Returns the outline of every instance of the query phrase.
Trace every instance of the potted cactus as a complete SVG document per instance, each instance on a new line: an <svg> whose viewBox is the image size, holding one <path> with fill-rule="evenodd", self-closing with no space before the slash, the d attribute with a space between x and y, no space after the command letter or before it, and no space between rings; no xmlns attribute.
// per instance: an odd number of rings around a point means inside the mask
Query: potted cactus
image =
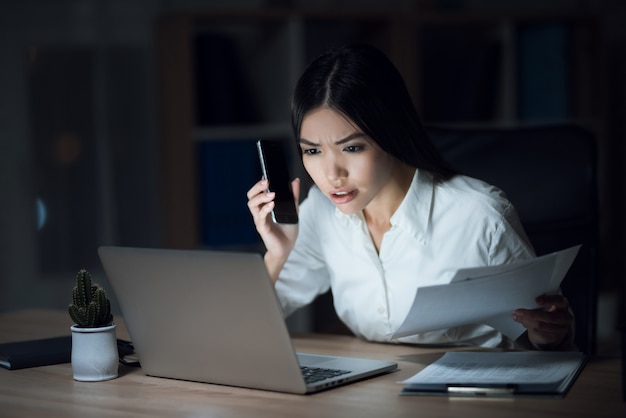
<svg viewBox="0 0 626 418"><path fill-rule="evenodd" d="M83 381L99 381L112 379L118 377L118 363L119 359L115 331L116 326L113 322L110 302L104 290L97 284L92 282L90 273L82 268L76 276L76 283L72 293L72 301L68 309L70 316L75 323L71 326L72 336L72 348L71 359L74 380Z"/></svg>

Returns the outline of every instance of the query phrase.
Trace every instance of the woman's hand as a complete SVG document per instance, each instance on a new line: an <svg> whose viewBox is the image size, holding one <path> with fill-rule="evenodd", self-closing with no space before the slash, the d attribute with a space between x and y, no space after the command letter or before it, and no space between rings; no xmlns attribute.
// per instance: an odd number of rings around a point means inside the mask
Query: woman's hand
<svg viewBox="0 0 626 418"><path fill-rule="evenodd" d="M571 329L574 319L569 310L569 304L566 298L561 295L542 295L536 299L536 302L541 308L535 310L521 309L515 310L512 316L514 320L522 324L527 330L528 337L531 343L543 348L547 348L556 347L563 342Z"/></svg>
<svg viewBox="0 0 626 418"><path fill-rule="evenodd" d="M248 207L252 215L257 230L263 241L267 251L264 258L267 269L273 281L276 281L279 273L294 246L298 231L298 225L280 225L273 222L271 216L271 212L274 207L275 192L267 192L269 183L265 178L255 184L247 193L248 203ZM297 209L300 187L300 181L297 177L291 184Z"/></svg>

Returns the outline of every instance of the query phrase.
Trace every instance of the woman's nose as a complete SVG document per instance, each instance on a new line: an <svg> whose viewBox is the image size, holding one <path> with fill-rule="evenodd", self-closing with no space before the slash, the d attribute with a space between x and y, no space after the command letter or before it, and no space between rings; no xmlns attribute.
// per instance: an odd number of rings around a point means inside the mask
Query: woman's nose
<svg viewBox="0 0 626 418"><path fill-rule="evenodd" d="M329 158L327 162L325 170L326 172L326 176L330 184L334 187L338 187L342 186L344 182L347 177L347 171L344 166L339 159L335 158Z"/></svg>

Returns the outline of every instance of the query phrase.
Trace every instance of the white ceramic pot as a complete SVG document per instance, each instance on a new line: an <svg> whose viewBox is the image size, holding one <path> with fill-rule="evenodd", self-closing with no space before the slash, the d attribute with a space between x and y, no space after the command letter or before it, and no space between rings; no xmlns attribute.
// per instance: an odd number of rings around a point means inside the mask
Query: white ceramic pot
<svg viewBox="0 0 626 418"><path fill-rule="evenodd" d="M75 325L71 326L72 336L72 342L71 361L73 373L73 378L78 381L101 381L113 379L118 377L119 358L115 331L116 324L104 327L92 328L82 328Z"/></svg>

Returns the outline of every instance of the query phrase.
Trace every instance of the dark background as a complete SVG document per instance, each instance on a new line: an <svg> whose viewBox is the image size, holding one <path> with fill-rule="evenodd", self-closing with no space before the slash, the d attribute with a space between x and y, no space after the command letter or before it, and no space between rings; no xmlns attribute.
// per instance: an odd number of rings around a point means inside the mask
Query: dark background
<svg viewBox="0 0 626 418"><path fill-rule="evenodd" d="M611 342L619 319L619 295L624 285L626 246L624 212L626 145L626 3L620 0L574 1L389 0L385 1L194 1L0 0L0 233L0 311L34 307L66 307L76 271L87 267L107 287L94 250L100 245L167 246L168 205L176 206L165 192L167 154L163 148L163 98L158 89L160 65L157 59L156 29L159 18L183 11L250 13L273 10L317 10L327 13L434 13L456 23L425 30L420 38L424 59L413 93L425 123L518 125L567 121L592 129L598 140L600 236L600 323L600 338ZM536 20L555 17L582 18L592 29L588 38L571 40L557 26L525 26L528 35L516 47L518 52L563 46L563 56L546 55L551 66L530 66L509 81L520 87L513 112L502 107L507 85L498 80L502 55L511 52L493 40L493 29L467 30L466 24L477 16L491 16L504 26L511 16L531 15ZM217 108L231 107L249 124L288 119L287 89L271 85L283 81L284 73L261 76L264 91L277 92L269 105L251 93L243 106L219 100ZM209 171L199 180L202 194L218 182L234 188L228 162L247 157L250 176L256 176L254 156L234 146L221 161L223 176ZM311 25L306 39L285 39L285 43L304 42L308 51L346 35L350 25L333 27ZM230 72L219 77L240 76L241 83L219 85L227 92L246 97L246 91L254 91L257 81ZM239 225L247 244L254 245L255 236L246 233L250 224L244 212L232 212L228 222ZM228 57L224 59L241 60L239 68L247 71L246 54ZM367 28L359 27L359 36L367 38ZM178 109L178 103L168 103L167 109ZM219 26L231 30L226 18ZM198 120L200 126L216 122ZM207 153L202 142L199 154ZM244 28L237 36L246 37Z"/></svg>

